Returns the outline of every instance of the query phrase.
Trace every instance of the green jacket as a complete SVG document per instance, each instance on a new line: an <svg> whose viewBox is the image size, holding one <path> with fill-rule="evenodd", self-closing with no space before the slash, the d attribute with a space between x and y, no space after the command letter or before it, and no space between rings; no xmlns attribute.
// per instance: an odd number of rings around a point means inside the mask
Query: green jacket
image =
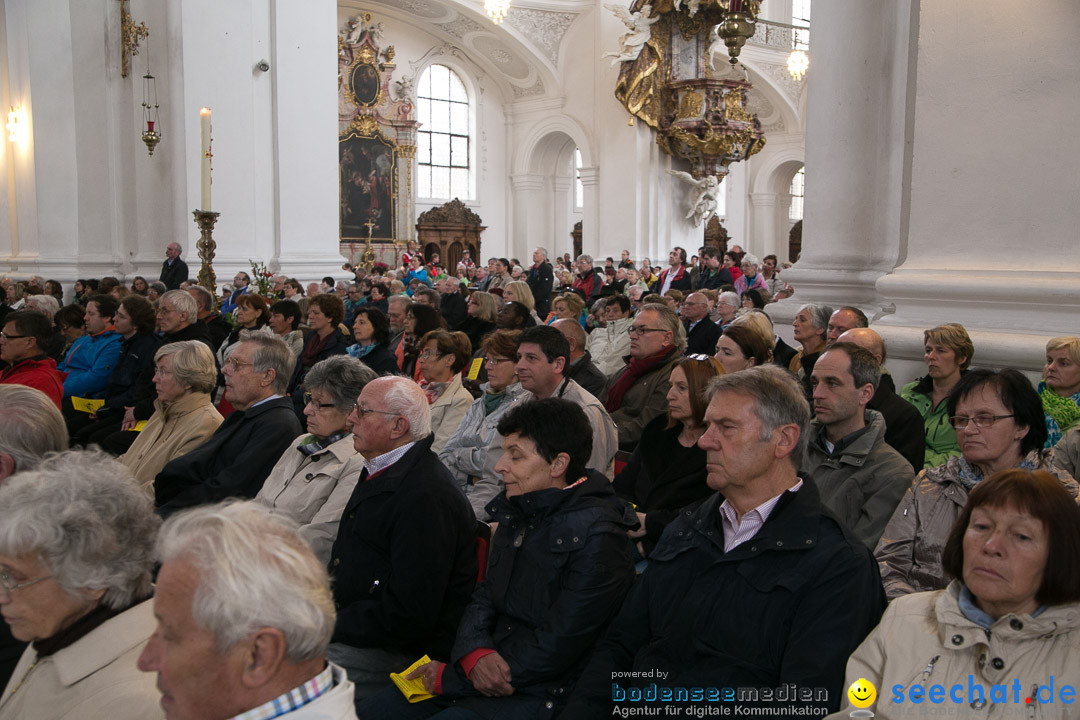
<svg viewBox="0 0 1080 720"><path fill-rule="evenodd" d="M954 429L949 421L946 400L941 401L937 408L933 408L931 399L932 381L928 375L919 380L907 384L902 387L900 395L917 409L924 420L925 448L925 460L923 468L935 467L946 463L950 457L957 457L961 455Z"/></svg>

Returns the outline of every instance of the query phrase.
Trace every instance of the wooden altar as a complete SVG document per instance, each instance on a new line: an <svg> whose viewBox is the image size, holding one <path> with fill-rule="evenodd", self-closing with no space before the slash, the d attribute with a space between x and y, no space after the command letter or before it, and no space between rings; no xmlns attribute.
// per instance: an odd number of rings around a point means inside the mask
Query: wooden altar
<svg viewBox="0 0 1080 720"><path fill-rule="evenodd" d="M463 250L468 249L475 264L482 263L480 251L481 243L480 235L486 228L477 214L466 207L464 203L456 198L443 205L429 210L419 215L416 225L418 246L423 250L425 261L430 261L433 253L438 253L448 272L453 275L457 264L462 259Z"/></svg>

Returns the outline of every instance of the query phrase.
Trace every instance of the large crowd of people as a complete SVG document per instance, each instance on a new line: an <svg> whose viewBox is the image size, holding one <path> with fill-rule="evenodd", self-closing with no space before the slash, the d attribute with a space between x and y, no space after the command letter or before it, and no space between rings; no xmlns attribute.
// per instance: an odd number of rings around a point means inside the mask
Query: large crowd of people
<svg viewBox="0 0 1080 720"><path fill-rule="evenodd" d="M775 256L759 258L738 248L671 249L665 264L532 252L531 264L504 257L446 265L408 246L398 267L352 268L307 287L284 274L240 271L222 288L204 288L190 278L181 245L171 243L157 279L80 279L68 290L52 279L0 280L0 626L0 720L11 718L600 718L625 709L738 705L762 715L796 707L846 717L852 683L877 687L877 717L903 717L937 685L960 716L1011 703L1036 717L1070 717L1052 686L1075 677L1080 625L1080 337L1064 335L1047 343L1044 376L1036 386L1015 369L979 367L974 343L963 326L949 322L924 331L926 375L899 388L888 371L886 344L861 309L807 303L794 316L794 348L776 336L766 305L795 294ZM1026 694L1015 700L992 691L1016 681Z"/></svg>

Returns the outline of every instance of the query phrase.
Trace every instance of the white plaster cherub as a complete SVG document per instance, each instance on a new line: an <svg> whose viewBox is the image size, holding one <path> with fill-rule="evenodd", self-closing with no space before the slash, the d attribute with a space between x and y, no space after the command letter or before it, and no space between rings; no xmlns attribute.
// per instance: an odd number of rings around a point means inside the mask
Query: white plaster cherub
<svg viewBox="0 0 1080 720"><path fill-rule="evenodd" d="M625 7L610 2L603 5L625 24L629 31L620 37L619 41L620 49L616 52L607 52L602 57L613 57L612 66L625 61L633 61L637 59L644 45L649 39L651 35L651 25L661 19L659 15L651 17L652 9L651 4L646 4L638 11L632 13Z"/></svg>

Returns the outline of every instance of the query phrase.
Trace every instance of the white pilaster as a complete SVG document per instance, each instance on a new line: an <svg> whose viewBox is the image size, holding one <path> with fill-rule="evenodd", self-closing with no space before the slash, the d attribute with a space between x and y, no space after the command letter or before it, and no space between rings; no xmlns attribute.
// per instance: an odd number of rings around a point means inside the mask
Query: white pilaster
<svg viewBox="0 0 1080 720"><path fill-rule="evenodd" d="M600 256L601 251L600 242L601 237L599 224L601 216L600 209L600 167L595 166L591 167L583 167L580 172L581 181L583 186L582 239L583 251L596 257Z"/></svg>

